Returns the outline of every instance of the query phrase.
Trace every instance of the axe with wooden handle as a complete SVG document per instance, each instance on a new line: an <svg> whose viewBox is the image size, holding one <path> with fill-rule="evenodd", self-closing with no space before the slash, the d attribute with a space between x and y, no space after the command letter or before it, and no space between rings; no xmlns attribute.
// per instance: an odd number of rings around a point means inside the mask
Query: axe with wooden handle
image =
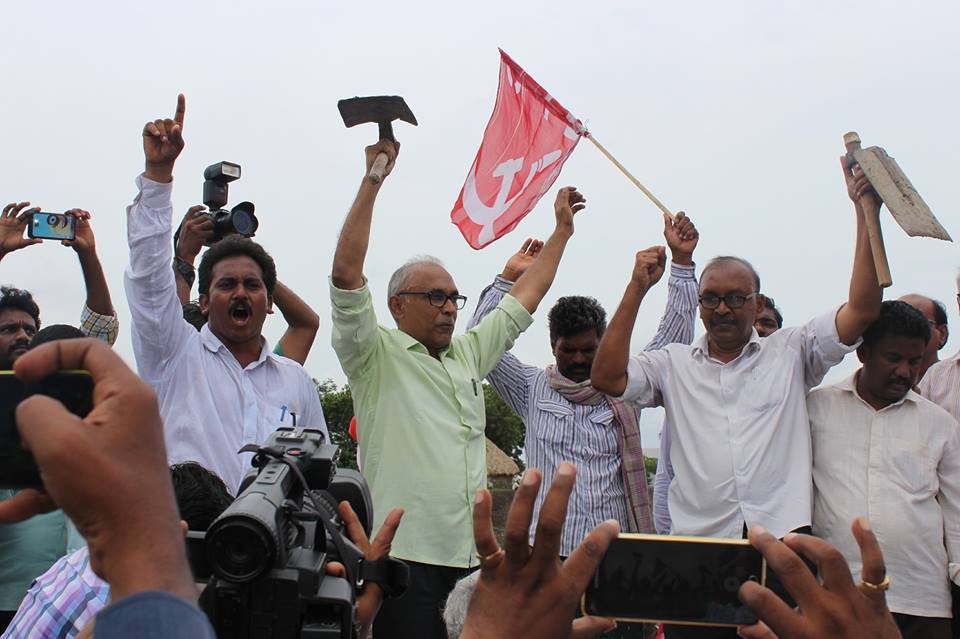
<svg viewBox="0 0 960 639"><path fill-rule="evenodd" d="M861 141L857 132L848 132L843 136L851 171L856 164L863 171L877 195L903 230L910 236L922 236L951 241L950 235L933 214L894 159L881 147L861 148ZM886 287L891 285L891 276L878 220L868 217L865 221L870 239L880 286Z"/></svg>

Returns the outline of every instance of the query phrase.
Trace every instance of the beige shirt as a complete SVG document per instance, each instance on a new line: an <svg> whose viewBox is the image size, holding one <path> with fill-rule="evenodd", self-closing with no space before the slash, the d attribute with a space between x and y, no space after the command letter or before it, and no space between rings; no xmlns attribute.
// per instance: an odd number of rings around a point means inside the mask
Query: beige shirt
<svg viewBox="0 0 960 639"><path fill-rule="evenodd" d="M856 516L866 516L877 536L891 581L886 601L893 612L926 617L951 617L950 579L960 584L960 431L955 420L944 410L910 390L901 401L877 411L859 397L855 389L855 375L838 384L813 391L808 397L813 453L814 500L813 533L835 546L845 557L856 580L861 572L860 552L850 528Z"/></svg>
<svg viewBox="0 0 960 639"><path fill-rule="evenodd" d="M952 357L936 363L928 369L919 385L920 394L948 411L955 419L960 420L960 351Z"/></svg>

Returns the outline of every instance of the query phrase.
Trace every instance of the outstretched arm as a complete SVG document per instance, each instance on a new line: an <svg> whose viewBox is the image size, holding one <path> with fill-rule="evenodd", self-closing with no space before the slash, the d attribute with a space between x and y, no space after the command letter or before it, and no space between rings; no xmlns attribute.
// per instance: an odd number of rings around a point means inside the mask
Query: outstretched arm
<svg viewBox="0 0 960 639"><path fill-rule="evenodd" d="M699 240L699 233L690 219L681 210L672 220L664 215L664 235L671 254L671 263L666 307L656 333L649 343L644 347L644 351L657 350L671 343L691 344L693 338L698 299L698 287L694 271L693 254Z"/></svg>
<svg viewBox="0 0 960 639"><path fill-rule="evenodd" d="M114 310L110 294L101 264L96 251L95 238L90 222L91 213L75 207L65 213L76 218L76 238L72 241L64 241L63 244L74 249L78 256L80 262L87 294L86 305L89 309L101 315L114 315Z"/></svg>
<svg viewBox="0 0 960 639"><path fill-rule="evenodd" d="M332 282L335 287L345 290L354 290L362 287L364 281L363 268L368 247L374 202L384 181L374 184L367 178L375 158L382 152L388 155L388 162L384 171L384 177L388 176L394 167L399 149L399 143L382 140L376 144L366 147L366 168L359 190L342 227L335 253L332 271Z"/></svg>
<svg viewBox="0 0 960 639"><path fill-rule="evenodd" d="M283 356L290 358L303 365L309 353L320 325L319 315L301 298L278 280L275 287L273 299L288 326L280 340L280 344Z"/></svg>
<svg viewBox="0 0 960 639"><path fill-rule="evenodd" d="M840 341L847 345L852 345L858 340L868 326L879 316L882 300L882 290L879 285L865 221L867 215L878 220L880 201L866 177L856 166L852 173L845 156L840 158L849 196L855 205L856 215L856 245L849 291L849 299L837 314L836 325Z"/></svg>
<svg viewBox="0 0 960 639"><path fill-rule="evenodd" d="M528 267L511 290L511 294L531 315L535 312L540 302L554 281L555 275L567 243L574 232L573 216L585 207L585 198L573 187L564 187L558 192L555 202L556 225L554 231L544 244L537 257Z"/></svg>
<svg viewBox="0 0 960 639"><path fill-rule="evenodd" d="M613 316L601 340L591 371L591 384L598 390L608 395L618 397L625 392L627 384L627 369L630 347L630 340L640 304L646 293L664 274L666 257L665 247L656 246L637 253L632 276L621 302Z"/></svg>

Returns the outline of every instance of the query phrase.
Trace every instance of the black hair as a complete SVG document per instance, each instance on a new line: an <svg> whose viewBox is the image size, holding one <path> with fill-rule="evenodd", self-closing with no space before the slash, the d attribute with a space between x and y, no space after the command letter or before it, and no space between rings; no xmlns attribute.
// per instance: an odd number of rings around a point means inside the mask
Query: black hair
<svg viewBox="0 0 960 639"><path fill-rule="evenodd" d="M207 317L202 312L197 301L192 301L182 305L183 309L183 316L186 321L199 331L207 322Z"/></svg>
<svg viewBox="0 0 960 639"><path fill-rule="evenodd" d="M754 292L759 293L761 289L761 285L760 278L756 270L751 263L744 259L734 256L717 256L708 262L701 272L701 282L708 271L715 267L731 264L738 264L747 268L752 274L754 280L755 288Z"/></svg>
<svg viewBox="0 0 960 639"><path fill-rule="evenodd" d="M606 327L606 313L602 306L593 297L577 296L568 296L560 298L550 310L548 316L548 322L551 346L555 345L558 339L562 337L570 337L591 329L596 330L598 337L602 337Z"/></svg>
<svg viewBox="0 0 960 639"><path fill-rule="evenodd" d="M82 338L87 337L81 330L73 326L64 324L57 324L48 326L37 332L31 340L29 348L31 349L44 343L60 340Z"/></svg>
<svg viewBox="0 0 960 639"><path fill-rule="evenodd" d="M773 312L778 328L783 328L783 319L782 315L780 311L777 307L773 298L768 296L764 296L764 307L771 310Z"/></svg>
<svg viewBox="0 0 960 639"><path fill-rule="evenodd" d="M873 346L887 335L922 339L925 345L931 339L931 331L929 323L925 316L917 309L908 303L897 300L883 301L879 317L867 327L863 335L863 347Z"/></svg>
<svg viewBox="0 0 960 639"><path fill-rule="evenodd" d="M10 286L0 287L0 311L8 309L20 310L31 316L37 329L40 330L40 311L30 292Z"/></svg>
<svg viewBox="0 0 960 639"><path fill-rule="evenodd" d="M946 326L948 323L948 317L945 305L941 301L932 299L934 321L937 326Z"/></svg>
<svg viewBox="0 0 960 639"><path fill-rule="evenodd" d="M171 477L181 520L187 521L189 530L206 531L214 520L229 506L233 499L222 479L196 462L185 462L170 466Z"/></svg>
<svg viewBox="0 0 960 639"><path fill-rule="evenodd" d="M212 277L212 271L215 264L224 258L236 256L247 256L256 262L262 271L263 280L269 295L273 295L276 284L277 277L275 264L273 258L257 243L247 238L233 234L221 240L208 249L204 254L198 269L198 283L199 293L208 295Z"/></svg>

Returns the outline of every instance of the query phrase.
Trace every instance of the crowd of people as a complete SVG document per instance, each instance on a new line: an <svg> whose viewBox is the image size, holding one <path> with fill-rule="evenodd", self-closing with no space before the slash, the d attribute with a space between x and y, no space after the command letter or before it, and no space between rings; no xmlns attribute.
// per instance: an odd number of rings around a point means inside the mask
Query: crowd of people
<svg viewBox="0 0 960 639"><path fill-rule="evenodd" d="M338 238L329 281L333 346L353 395L360 465L373 498L373 542L346 502L339 511L350 537L370 561L389 554L410 566L406 593L391 598L375 583L358 584L357 628L377 638L644 636L660 631L668 639L728 637L956 637L954 587L960 580L960 355L937 361L949 334L944 304L918 294L884 302L865 221L878 215L881 203L859 168L842 157L842 170L856 223L848 298L804 324L790 328L750 262L738 256L716 256L698 270L694 261L700 231L684 212L664 221L664 243L638 252L622 300L610 319L592 296L563 296L547 313L553 365L527 365L510 352L550 289L586 199L574 186L559 189L554 204L556 226L546 241L527 239L482 294L464 334L453 335L466 298L439 259L421 255L400 266L387 283L370 283L364 274L375 203L398 159L399 145L385 139L365 149L367 172L381 153L388 157L383 181L363 177ZM5 286L0 295L0 364L28 382L67 369L89 369L94 381L94 410L81 420L47 397L31 397L16 408L17 427L40 467L44 489L5 490L0 510L0 621L7 637L211 637L214 631L200 610L183 540L186 530L204 530L230 504L253 455L240 449L262 443L280 426L314 428L329 436L315 385L303 367L321 320L305 301L278 281L274 258L253 239L232 235L212 243L213 222L194 206L174 230L172 188L175 163L184 147L185 98L179 96L175 116L149 121L142 131L145 165L126 216L130 258L124 281L137 374L110 351L120 328L96 250L89 212L76 208L77 238L68 242L79 258L88 296L78 324L41 327L39 307L27 290ZM766 586L747 581L739 595L762 621L738 628L627 624L578 614L579 601L607 547L620 531L750 540L772 568ZM526 429L527 470L520 480L500 545L491 525L491 495L486 491L484 381L519 415ZM631 349L631 336L644 298L668 270L668 297L658 329L641 351ZM10 203L0 216L0 258L38 242L23 236L36 206ZM641 410L650 406L665 409L656 477L649 487L639 428ZM863 366L838 384L818 388L830 368L854 351ZM261 331L275 303L289 327L273 350ZM372 288L385 285L392 326L375 316ZM698 312L706 333L694 340Z"/></svg>

